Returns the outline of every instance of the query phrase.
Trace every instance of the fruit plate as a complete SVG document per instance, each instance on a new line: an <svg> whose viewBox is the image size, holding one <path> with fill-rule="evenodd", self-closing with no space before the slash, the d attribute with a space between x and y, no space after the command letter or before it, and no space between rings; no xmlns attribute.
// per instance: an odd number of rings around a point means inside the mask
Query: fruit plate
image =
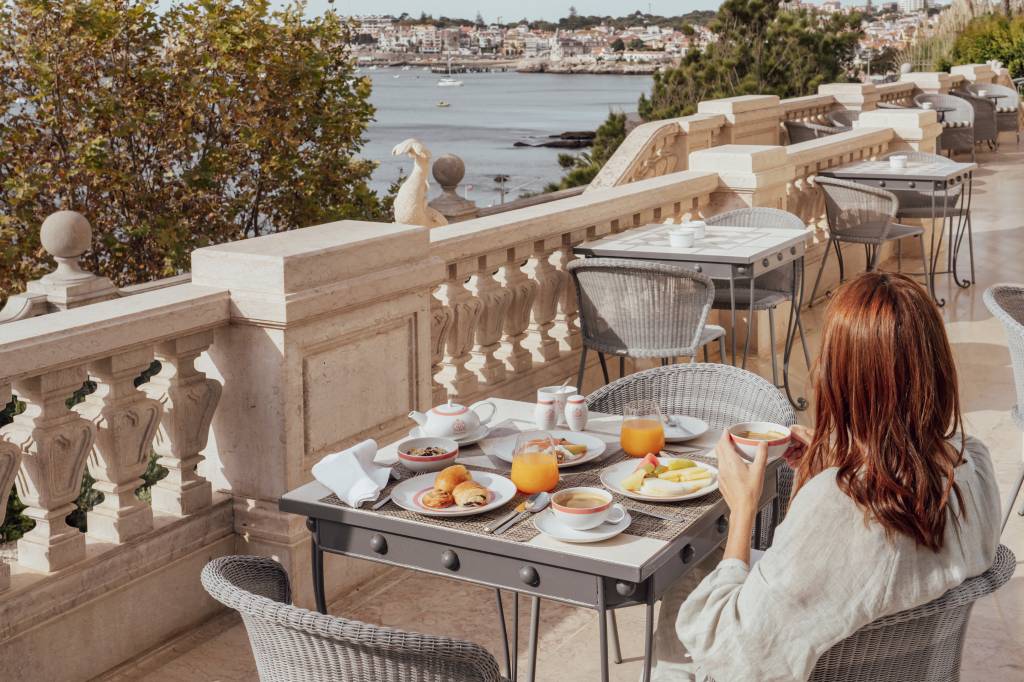
<svg viewBox="0 0 1024 682"><path fill-rule="evenodd" d="M636 470L637 466L642 460L638 459L630 459L605 468L601 473L601 481L604 486L613 492L636 500L648 502L675 502L699 498L704 496L718 489L718 469L702 462L695 462L696 467L709 471L712 476L712 482L704 487L692 492L673 496L655 496L627 490L622 487L622 481ZM658 460L661 465L666 465L671 461L680 458L660 457Z"/></svg>
<svg viewBox="0 0 1024 682"><path fill-rule="evenodd" d="M585 433L558 429L546 431L552 438L565 440L575 444L587 446L587 453L570 461L559 463L559 468L571 468L592 461L600 457L606 452L607 446L606 442L599 437ZM483 451L511 464L516 440L515 435L497 442L491 443L492 447L486 447Z"/></svg>
<svg viewBox="0 0 1024 682"><path fill-rule="evenodd" d="M495 474L473 470L471 473L474 481L487 488L490 494L487 504L476 507L464 507L456 505L441 509L424 506L420 500L425 493L433 489L437 474L432 473L414 477L398 484L391 492L393 503L404 509L428 516L445 517L455 517L476 515L490 511L510 502L515 496L517 491L515 485L508 478Z"/></svg>

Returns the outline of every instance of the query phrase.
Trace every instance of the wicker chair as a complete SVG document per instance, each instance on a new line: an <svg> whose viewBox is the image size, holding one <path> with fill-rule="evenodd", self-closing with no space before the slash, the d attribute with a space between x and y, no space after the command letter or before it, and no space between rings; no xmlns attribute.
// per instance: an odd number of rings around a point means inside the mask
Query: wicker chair
<svg viewBox="0 0 1024 682"><path fill-rule="evenodd" d="M983 90L988 94L1004 96L996 103L996 124L997 132L1014 132L1016 136L1016 143L1020 144L1020 94L1013 88L996 84L981 85L969 84L966 89L973 94L980 97L979 92Z"/></svg>
<svg viewBox="0 0 1024 682"><path fill-rule="evenodd" d="M753 310L768 310L769 319L770 347L772 351L772 366L773 382L778 385L774 312L778 304L792 299L794 276L792 268L783 267L755 278ZM723 225L740 227L789 229L806 233L806 224L798 217L786 211L770 208L744 208L722 213L706 219L707 225ZM713 308L717 310L731 310L728 280L714 280L716 290ZM737 307L749 309L750 300L749 278L735 281L735 299ZM806 362L809 367L811 360L801 322L798 318L798 326Z"/></svg>
<svg viewBox="0 0 1024 682"><path fill-rule="evenodd" d="M940 597L923 605L876 620L835 645L819 658L809 678L808 682L954 682L960 679L961 660L967 625L974 602L998 589L1010 579L1016 567L1016 558L1007 547L999 545L992 567L982 574L966 580ZM706 676L704 682L715 682Z"/></svg>
<svg viewBox="0 0 1024 682"><path fill-rule="evenodd" d="M840 133L845 131L841 128L807 122L797 121L784 121L783 124L787 133L789 144L796 144Z"/></svg>
<svg viewBox="0 0 1024 682"><path fill-rule="evenodd" d="M609 381L605 354L619 356L620 377L624 370L624 358L661 358L663 366L672 358L687 356L695 359L699 349L704 347L705 361L708 357L706 344L718 340L721 357L725 357L724 328L705 323L716 293L712 280L704 275L678 265L625 259L591 258L572 261L567 266L576 288L583 345L581 351L577 388L581 390L588 349L598 352L605 382Z"/></svg>
<svg viewBox="0 0 1024 682"><path fill-rule="evenodd" d="M838 128L852 129L854 122L858 120L860 112L853 110L837 110L828 113L826 117L832 125Z"/></svg>
<svg viewBox="0 0 1024 682"><path fill-rule="evenodd" d="M894 221L899 205L896 195L885 190L849 181L820 176L814 181L824 191L829 232L829 240L813 287L809 305L813 305L817 289L828 258L830 247L834 248L839 259L840 282L845 281L845 269L841 243L846 242L863 244L865 248L869 271L874 270L877 264L881 247L884 243L910 237L922 237L924 228L902 225ZM928 275L928 258L922 243L922 261L926 280Z"/></svg>
<svg viewBox="0 0 1024 682"><path fill-rule="evenodd" d="M983 297L986 307L1003 325L1006 331L1018 402L1011 408L1011 415L1018 428L1024 431L1024 285L1004 284L997 284L986 290ZM1011 492L1004 513L1003 526L1005 526L1013 506L1024 484L1024 465ZM1024 517L1024 504L1018 513Z"/></svg>
<svg viewBox="0 0 1024 682"><path fill-rule="evenodd" d="M920 107L925 103L930 103L936 107L953 108L941 118L943 130L939 138L938 147L939 151L946 151L950 156L959 151L969 151L972 156L972 162L975 158L975 111L973 106L965 100L951 95L929 94L921 94L914 97L914 102Z"/></svg>
<svg viewBox="0 0 1024 682"><path fill-rule="evenodd" d="M975 115L974 122L974 140L975 144L986 142L993 150L997 145L998 132L997 128L996 105L992 100L978 96L966 90L952 90L951 95L965 100L973 107Z"/></svg>
<svg viewBox="0 0 1024 682"><path fill-rule="evenodd" d="M356 682L501 682L499 667L493 656L477 644L442 637L409 633L316 613L290 605L291 591L288 577L282 566L271 558L251 556L228 556L215 559L204 567L201 578L204 587L217 601L240 612L247 630L261 680L277 682L335 681Z"/></svg>

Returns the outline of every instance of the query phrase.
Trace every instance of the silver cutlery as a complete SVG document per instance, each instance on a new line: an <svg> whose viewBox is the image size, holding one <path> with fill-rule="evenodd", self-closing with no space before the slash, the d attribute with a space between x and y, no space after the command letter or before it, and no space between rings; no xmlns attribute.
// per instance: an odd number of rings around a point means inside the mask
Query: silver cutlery
<svg viewBox="0 0 1024 682"><path fill-rule="evenodd" d="M399 482L407 479L413 474L403 467L399 466L392 467L391 478ZM390 493L383 498L374 503L370 508L371 510L375 511L380 509L393 499Z"/></svg>
<svg viewBox="0 0 1024 682"><path fill-rule="evenodd" d="M528 515L534 514L541 511L547 507L550 501L550 495L545 492L536 494L535 498L530 498L527 502L525 510L521 512L517 512L516 516L494 531L494 535L501 535L511 528Z"/></svg>
<svg viewBox="0 0 1024 682"><path fill-rule="evenodd" d="M506 523L512 520L517 514L525 511L528 505L534 502L542 493L536 493L514 507L512 511L505 516L490 524L484 528L485 532L492 533Z"/></svg>
<svg viewBox="0 0 1024 682"><path fill-rule="evenodd" d="M670 515L666 513L648 511L648 510L638 508L631 505L624 505L624 508L629 512L633 512L642 514L662 520L677 522L681 521L678 517Z"/></svg>

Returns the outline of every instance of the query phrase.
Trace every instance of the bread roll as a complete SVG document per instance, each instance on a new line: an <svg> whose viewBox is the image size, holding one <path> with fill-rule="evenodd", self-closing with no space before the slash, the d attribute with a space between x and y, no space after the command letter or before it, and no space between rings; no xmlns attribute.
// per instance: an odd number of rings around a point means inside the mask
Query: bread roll
<svg viewBox="0 0 1024 682"><path fill-rule="evenodd" d="M471 475L464 465L457 464L449 466L438 473L434 485L435 489L445 492L451 493L460 483L471 480Z"/></svg>
<svg viewBox="0 0 1024 682"><path fill-rule="evenodd" d="M470 480L459 484L452 493L457 505L472 507L486 505L489 499L489 490L474 481Z"/></svg>

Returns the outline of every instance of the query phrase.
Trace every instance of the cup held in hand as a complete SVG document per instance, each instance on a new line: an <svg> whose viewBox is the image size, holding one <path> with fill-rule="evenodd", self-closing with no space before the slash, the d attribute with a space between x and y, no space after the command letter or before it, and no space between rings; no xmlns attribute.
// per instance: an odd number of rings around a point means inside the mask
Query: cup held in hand
<svg viewBox="0 0 1024 682"><path fill-rule="evenodd" d="M742 456L748 461L754 461L759 444L765 441L768 445L768 460L770 461L782 456L789 447L792 440L791 430L785 426L768 422L748 422L734 425L728 429L731 439Z"/></svg>

